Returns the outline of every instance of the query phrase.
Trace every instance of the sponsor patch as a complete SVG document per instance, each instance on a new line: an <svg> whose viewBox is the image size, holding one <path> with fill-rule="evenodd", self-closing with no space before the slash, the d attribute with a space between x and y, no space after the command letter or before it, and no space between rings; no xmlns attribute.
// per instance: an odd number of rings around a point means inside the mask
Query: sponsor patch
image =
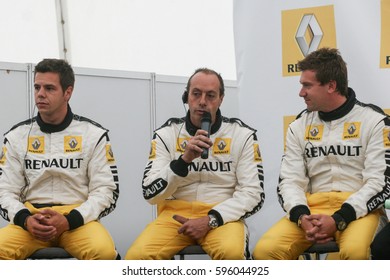
<svg viewBox="0 0 390 280"><path fill-rule="evenodd" d="M216 155L230 154L231 150L230 149L231 142L231 138L216 138L214 142L213 149L213 154Z"/></svg>
<svg viewBox="0 0 390 280"><path fill-rule="evenodd" d="M257 162L261 162L262 160L261 154L260 151L259 145L260 144L256 143L253 145L254 151L254 161Z"/></svg>
<svg viewBox="0 0 390 280"><path fill-rule="evenodd" d="M0 152L0 163L1 165L5 165L6 161L6 154L7 150L5 146L3 146L1 151Z"/></svg>
<svg viewBox="0 0 390 280"><path fill-rule="evenodd" d="M360 131L361 123L359 122L354 122L350 123L344 123L343 136L342 138L343 140L354 139L360 138Z"/></svg>
<svg viewBox="0 0 390 280"><path fill-rule="evenodd" d="M110 144L107 144L106 147L106 155L107 161L111 163L115 161L112 149Z"/></svg>
<svg viewBox="0 0 390 280"><path fill-rule="evenodd" d="M156 143L154 139L151 143L150 151L149 156L149 160L154 160L156 157Z"/></svg>
<svg viewBox="0 0 390 280"><path fill-rule="evenodd" d="M28 151L29 153L40 154L44 154L45 152L45 145L44 136L30 136L28 140Z"/></svg>
<svg viewBox="0 0 390 280"><path fill-rule="evenodd" d="M384 146L386 147L390 147L390 129L385 128L383 131Z"/></svg>
<svg viewBox="0 0 390 280"><path fill-rule="evenodd" d="M323 130L324 126L322 125L308 125L306 128L305 136L305 140L308 141L321 141L323 136Z"/></svg>
<svg viewBox="0 0 390 280"><path fill-rule="evenodd" d="M64 136L64 153L82 152L82 136Z"/></svg>
<svg viewBox="0 0 390 280"><path fill-rule="evenodd" d="M188 143L190 138L178 138L176 145L176 151L182 153L183 153Z"/></svg>

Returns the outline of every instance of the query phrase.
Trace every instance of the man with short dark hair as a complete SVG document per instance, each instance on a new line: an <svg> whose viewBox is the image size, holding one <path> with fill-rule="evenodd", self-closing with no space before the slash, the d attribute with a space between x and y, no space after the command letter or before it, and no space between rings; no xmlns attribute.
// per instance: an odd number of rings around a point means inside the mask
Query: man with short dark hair
<svg viewBox="0 0 390 280"><path fill-rule="evenodd" d="M16 125L6 133L0 159L0 214L11 223L0 230L0 259L25 259L38 249L55 246L62 247L77 259L115 259L117 255L112 237L98 219L107 215L115 209L119 193L118 175L107 130L89 119L73 114L68 103L72 95L75 79L73 69L66 61L59 59L44 59L35 66L34 89L35 104L38 109L37 116Z"/></svg>
<svg viewBox="0 0 390 280"><path fill-rule="evenodd" d="M386 216L383 210L383 203L390 192L389 168L385 167L390 155L389 140L383 135L390 129L389 122L384 113L375 106L369 106L358 101L353 90L348 88L347 67L337 49L322 48L311 53L297 64L301 72L300 81L302 87L298 95L304 99L307 107L288 128L285 154L282 160L279 183L277 190L281 205L287 214L265 233L256 245L253 255L255 259L295 259L314 243L324 243L335 239L340 249L340 259L368 259L370 255L370 244Z"/></svg>

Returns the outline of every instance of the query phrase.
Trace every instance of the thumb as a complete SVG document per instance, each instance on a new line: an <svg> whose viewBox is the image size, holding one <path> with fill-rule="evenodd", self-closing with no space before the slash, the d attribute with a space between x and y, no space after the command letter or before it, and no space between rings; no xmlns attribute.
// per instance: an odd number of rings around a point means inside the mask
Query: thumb
<svg viewBox="0 0 390 280"><path fill-rule="evenodd" d="M183 224L189 220L189 219L179 215L173 215L173 216L172 218L178 222L182 224Z"/></svg>
<svg viewBox="0 0 390 280"><path fill-rule="evenodd" d="M44 209L38 213L40 213L40 214L44 216L44 218L48 219L57 215L59 214L55 211L51 209Z"/></svg>

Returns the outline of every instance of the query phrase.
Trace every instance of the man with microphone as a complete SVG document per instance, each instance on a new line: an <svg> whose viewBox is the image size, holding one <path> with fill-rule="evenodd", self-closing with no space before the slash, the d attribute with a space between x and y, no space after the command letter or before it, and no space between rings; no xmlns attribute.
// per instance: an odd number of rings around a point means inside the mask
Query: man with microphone
<svg viewBox="0 0 390 280"><path fill-rule="evenodd" d="M248 230L244 220L258 211L263 204L264 200L262 160L255 130L249 127L238 119L230 119L222 116L219 109L224 97L224 84L221 75L209 68L200 68L190 77L182 98L189 108L186 116L182 118L171 118L163 126L156 130L151 145L149 160L146 166L142 183L144 197L150 204L157 205L158 217L149 224L128 250L125 259L170 259L179 251L189 245L200 244L212 259L250 259L248 248Z"/></svg>

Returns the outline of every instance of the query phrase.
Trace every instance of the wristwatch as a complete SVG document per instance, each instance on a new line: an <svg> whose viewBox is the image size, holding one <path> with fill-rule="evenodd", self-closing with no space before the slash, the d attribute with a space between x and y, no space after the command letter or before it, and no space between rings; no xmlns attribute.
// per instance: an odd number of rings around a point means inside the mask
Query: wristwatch
<svg viewBox="0 0 390 280"><path fill-rule="evenodd" d="M346 221L344 220L342 216L338 214L334 214L333 216L332 214L332 217L335 221L337 230L340 231L342 231L346 229L347 225Z"/></svg>
<svg viewBox="0 0 390 280"><path fill-rule="evenodd" d="M207 215L209 216L209 220L210 219L208 224L211 229L214 229L218 227L219 225L217 220L215 216L211 214Z"/></svg>
<svg viewBox="0 0 390 280"><path fill-rule="evenodd" d="M299 226L301 229L302 223L302 219L305 214L301 214L303 215L300 215L297 221L298 228Z"/></svg>

